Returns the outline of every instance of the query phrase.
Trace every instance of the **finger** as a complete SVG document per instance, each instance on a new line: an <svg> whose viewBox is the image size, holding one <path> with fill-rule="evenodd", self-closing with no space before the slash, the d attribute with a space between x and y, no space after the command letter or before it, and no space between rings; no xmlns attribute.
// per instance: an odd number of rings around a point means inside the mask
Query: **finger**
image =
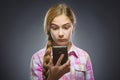
<svg viewBox="0 0 120 80"><path fill-rule="evenodd" d="M70 65L70 59L68 59L66 63L68 65Z"/></svg>
<svg viewBox="0 0 120 80"><path fill-rule="evenodd" d="M60 66L59 71L60 69L60 74L64 74L68 72L70 72L70 60L66 60L68 61L64 64Z"/></svg>
<svg viewBox="0 0 120 80"><path fill-rule="evenodd" d="M67 69L66 71L69 72L70 70L70 60L68 59L67 63L66 61Z"/></svg>
<svg viewBox="0 0 120 80"><path fill-rule="evenodd" d="M50 61L48 65L49 69L52 65L53 67L53 58L51 56Z"/></svg>
<svg viewBox="0 0 120 80"><path fill-rule="evenodd" d="M61 66L62 69L70 67L70 60L68 59L66 63L62 65Z"/></svg>
<svg viewBox="0 0 120 80"><path fill-rule="evenodd" d="M64 56L64 54L61 54L56 64L58 67L60 65L62 60Z"/></svg>
<svg viewBox="0 0 120 80"><path fill-rule="evenodd" d="M47 75L49 75L50 70L48 68Z"/></svg>

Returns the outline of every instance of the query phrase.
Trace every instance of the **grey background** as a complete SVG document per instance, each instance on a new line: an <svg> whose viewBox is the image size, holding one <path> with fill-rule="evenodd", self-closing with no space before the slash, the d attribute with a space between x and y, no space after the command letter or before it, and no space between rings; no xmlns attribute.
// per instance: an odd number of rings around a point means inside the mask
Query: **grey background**
<svg viewBox="0 0 120 80"><path fill-rule="evenodd" d="M40 49L44 47L45 46L46 38L43 28L44 17L46 12L48 8L57 3L62 2L66 3L67 4L72 8L76 15L77 19L77 23L75 32L73 34L73 43L77 46L87 51L90 55L93 67L95 79L98 80L120 80L119 77L119 55L120 57L119 50L120 47L119 42L120 38L119 40L120 14L119 1L114 0L114 1L107 0L101 1L102 0L97 1L95 0L93 1L89 0L85 1L81 0L69 0L64 1L44 0L13 0L1 0L0 3L0 80L30 80L30 60L32 55Z"/></svg>

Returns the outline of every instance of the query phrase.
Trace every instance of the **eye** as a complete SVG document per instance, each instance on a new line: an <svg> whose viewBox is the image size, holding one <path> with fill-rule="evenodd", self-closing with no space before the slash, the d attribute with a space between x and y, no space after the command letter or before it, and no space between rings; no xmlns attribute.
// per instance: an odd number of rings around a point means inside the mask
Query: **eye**
<svg viewBox="0 0 120 80"><path fill-rule="evenodd" d="M59 27L55 25L52 24L50 27L51 27L51 29L55 30L59 29Z"/></svg>
<svg viewBox="0 0 120 80"><path fill-rule="evenodd" d="M67 24L63 26L64 29L68 29L72 26L69 24Z"/></svg>

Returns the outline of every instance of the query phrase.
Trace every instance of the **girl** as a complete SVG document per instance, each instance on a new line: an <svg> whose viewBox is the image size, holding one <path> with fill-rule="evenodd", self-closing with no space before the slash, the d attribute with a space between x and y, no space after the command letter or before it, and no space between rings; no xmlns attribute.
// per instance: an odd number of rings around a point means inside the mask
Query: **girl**
<svg viewBox="0 0 120 80"><path fill-rule="evenodd" d="M33 55L31 61L31 72L32 80L94 80L94 78L90 58L87 52L77 47L72 43L70 37L71 39L72 32L73 32L75 28L76 20L75 16L72 10L65 4L57 4L50 8L46 14L44 22L44 30L47 36L48 41L47 42L46 47L40 50L34 54ZM52 55L52 46L67 46L68 48L68 54L69 60L68 58L67 62L62 65L60 64L62 59L63 59L64 55L62 54L59 58L56 64L55 65L53 64Z"/></svg>

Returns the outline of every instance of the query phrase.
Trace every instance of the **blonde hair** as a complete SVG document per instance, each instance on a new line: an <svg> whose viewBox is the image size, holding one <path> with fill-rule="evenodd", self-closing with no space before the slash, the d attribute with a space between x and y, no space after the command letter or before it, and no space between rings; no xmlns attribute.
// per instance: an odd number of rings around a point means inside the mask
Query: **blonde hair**
<svg viewBox="0 0 120 80"><path fill-rule="evenodd" d="M50 26L52 21L55 17L63 14L63 13L67 16L68 16L72 23L73 24L77 23L76 22L76 19L74 14L72 10L65 4L57 4L53 6L47 11L44 22L44 30L48 38L48 40L46 46L46 50L43 60L43 69L42 73L43 77L43 80L47 80L48 75L47 71L48 73L48 65L51 55L52 44L53 40L50 33Z"/></svg>

